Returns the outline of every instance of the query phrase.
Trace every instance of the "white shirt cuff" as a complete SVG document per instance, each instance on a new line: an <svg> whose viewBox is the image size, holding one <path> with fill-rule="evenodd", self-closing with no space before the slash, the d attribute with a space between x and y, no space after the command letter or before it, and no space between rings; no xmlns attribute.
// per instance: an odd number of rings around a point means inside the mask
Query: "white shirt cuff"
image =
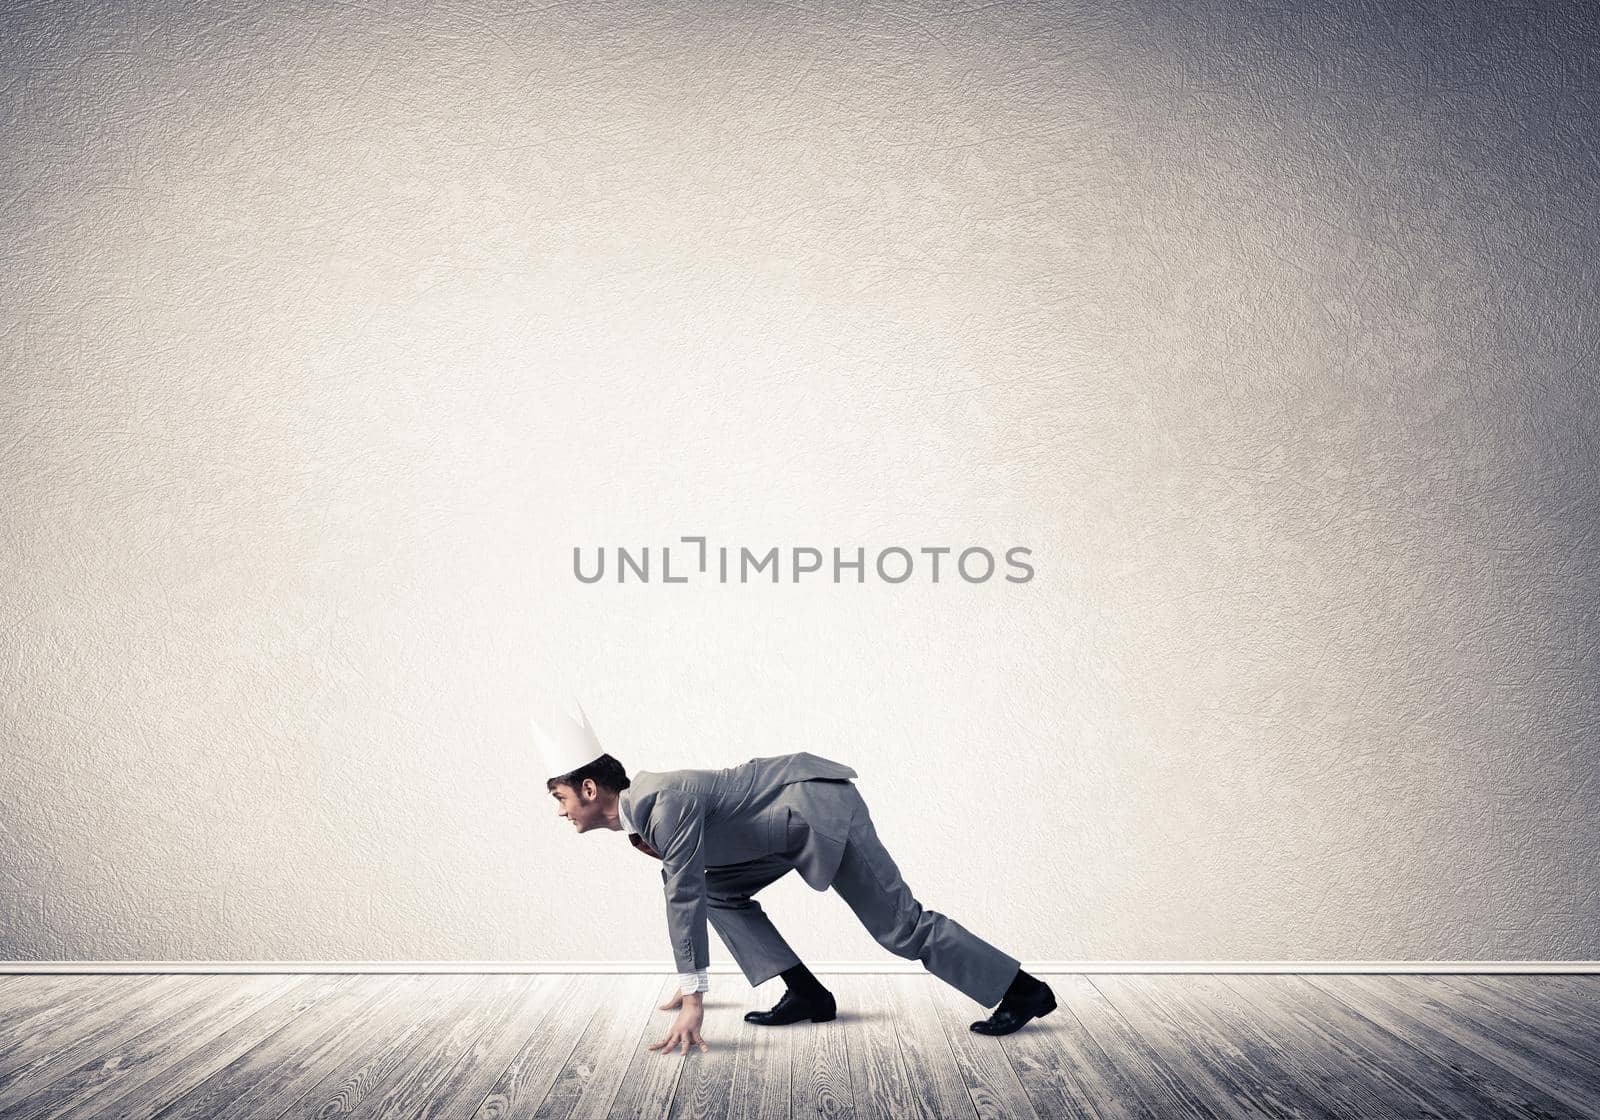
<svg viewBox="0 0 1600 1120"><path fill-rule="evenodd" d="M709 990L708 970L702 969L691 972L685 972L678 974L681 994L705 993Z"/></svg>

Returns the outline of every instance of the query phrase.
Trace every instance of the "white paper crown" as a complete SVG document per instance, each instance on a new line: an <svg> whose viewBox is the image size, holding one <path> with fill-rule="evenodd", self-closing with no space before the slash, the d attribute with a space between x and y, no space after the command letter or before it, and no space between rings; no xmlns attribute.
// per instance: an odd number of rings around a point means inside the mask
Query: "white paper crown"
<svg viewBox="0 0 1600 1120"><path fill-rule="evenodd" d="M570 706L557 703L552 706L550 722L542 727L537 719L530 720L533 736L542 758L547 780L568 774L595 760L605 753L581 705L574 700Z"/></svg>

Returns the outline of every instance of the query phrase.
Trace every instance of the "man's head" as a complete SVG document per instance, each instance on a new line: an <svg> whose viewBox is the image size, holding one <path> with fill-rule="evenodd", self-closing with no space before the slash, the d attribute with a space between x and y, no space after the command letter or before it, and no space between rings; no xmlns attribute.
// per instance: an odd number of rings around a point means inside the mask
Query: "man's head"
<svg viewBox="0 0 1600 1120"><path fill-rule="evenodd" d="M547 780L547 788L556 802L558 816L571 821L579 833L595 828L621 827L611 824L617 817L617 796L631 784L623 766L608 754L602 755L574 771Z"/></svg>

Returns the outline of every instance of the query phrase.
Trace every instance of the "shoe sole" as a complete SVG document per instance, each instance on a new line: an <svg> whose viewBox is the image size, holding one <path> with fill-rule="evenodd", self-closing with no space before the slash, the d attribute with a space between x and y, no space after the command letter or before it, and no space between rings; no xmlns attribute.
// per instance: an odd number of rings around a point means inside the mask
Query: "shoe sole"
<svg viewBox="0 0 1600 1120"><path fill-rule="evenodd" d="M1011 1031L1005 1033L1014 1033L1035 1019L1043 1018L1055 1010L1059 1004L1052 998L1048 1006L1033 1014L1026 1020ZM1004 1035L991 1032L974 1030L973 1032L986 1037L1003 1037Z"/></svg>
<svg viewBox="0 0 1600 1120"><path fill-rule="evenodd" d="M836 1018L836 1010L819 1015L809 1017L809 1021L815 1023L822 1023L832 1021ZM764 1023L757 1020L746 1019L745 1021L764 1026L779 1025L792 1025L796 1023L806 1021L806 1016L786 1023Z"/></svg>

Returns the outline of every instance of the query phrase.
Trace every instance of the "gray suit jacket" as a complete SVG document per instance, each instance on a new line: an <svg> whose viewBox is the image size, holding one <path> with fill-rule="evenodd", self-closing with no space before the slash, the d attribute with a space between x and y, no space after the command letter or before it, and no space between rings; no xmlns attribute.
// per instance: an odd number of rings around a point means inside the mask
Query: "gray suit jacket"
<svg viewBox="0 0 1600 1120"><path fill-rule="evenodd" d="M678 971L688 972L707 967L706 869L741 863L781 853L787 854L809 886L821 892L832 883L861 800L850 780L857 776L853 768L803 752L754 760L726 769L635 773L620 797L624 812L645 841L661 855L668 925ZM806 836L797 853L789 851L790 817L804 820Z"/></svg>

